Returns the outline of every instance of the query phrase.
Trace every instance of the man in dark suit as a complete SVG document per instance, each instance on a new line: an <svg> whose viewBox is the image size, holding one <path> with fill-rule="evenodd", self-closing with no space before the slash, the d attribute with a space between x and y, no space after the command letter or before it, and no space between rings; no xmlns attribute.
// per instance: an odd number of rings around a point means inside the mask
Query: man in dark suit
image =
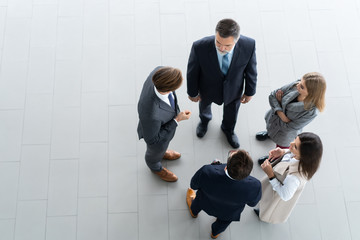
<svg viewBox="0 0 360 240"><path fill-rule="evenodd" d="M190 188L188 189L186 199L189 210L192 217L196 218L199 212L203 210L208 214L217 218L211 227L211 238L217 238L221 232L223 232L232 221L240 221L240 216L246 204L253 208L258 203L261 197L261 184L259 180L251 176L249 176L253 166L253 161L247 152L243 150L231 150L226 164L222 164L218 161L214 162L210 165L205 165L197 171L191 180ZM196 195L194 190L197 190Z"/></svg>
<svg viewBox="0 0 360 240"><path fill-rule="evenodd" d="M175 91L177 89L181 86L183 78L180 70L175 68L167 67L156 67L150 74L144 84L143 87L138 104L139 121L137 130L139 139L144 138L147 148L145 155L146 162L149 168L164 181L173 182L178 180L177 176L166 168L162 167L161 162L162 159L173 160L180 158L181 154L172 150L167 150L168 146L174 135L179 122L190 118L191 113L187 110L180 112Z"/></svg>
<svg viewBox="0 0 360 240"><path fill-rule="evenodd" d="M257 76L255 46L255 40L242 35L240 37L240 27L233 19L223 19L217 24L215 36L206 37L193 43L188 63L187 76L187 90L190 100L194 102L199 102L199 113L200 121L195 132L200 139L206 134L208 123L212 118L211 105L213 102L219 105L224 104L223 111L223 118L221 128L225 135L230 145L234 148L239 148L240 144L234 130L236 124L238 111L241 103L245 103L249 102L256 91Z"/></svg>

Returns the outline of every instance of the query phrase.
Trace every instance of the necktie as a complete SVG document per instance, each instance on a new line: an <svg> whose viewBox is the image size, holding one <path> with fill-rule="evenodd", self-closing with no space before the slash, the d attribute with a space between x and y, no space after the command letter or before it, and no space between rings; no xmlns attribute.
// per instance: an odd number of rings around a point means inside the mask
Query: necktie
<svg viewBox="0 0 360 240"><path fill-rule="evenodd" d="M221 69L224 75L226 75L229 67L229 58L228 53L224 55L222 59L222 69Z"/></svg>
<svg viewBox="0 0 360 240"><path fill-rule="evenodd" d="M174 99L171 92L170 94L169 92L168 98L171 106L175 111L175 104Z"/></svg>

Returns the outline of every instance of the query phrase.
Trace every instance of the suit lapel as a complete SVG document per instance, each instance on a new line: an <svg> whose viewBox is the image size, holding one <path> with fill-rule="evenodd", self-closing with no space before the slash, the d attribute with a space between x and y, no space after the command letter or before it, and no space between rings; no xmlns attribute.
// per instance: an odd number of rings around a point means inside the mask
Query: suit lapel
<svg viewBox="0 0 360 240"><path fill-rule="evenodd" d="M210 43L209 52L209 57L212 67L212 69L216 69L216 71L219 75L223 77L224 76L220 68L218 59L216 50L215 43L214 44L215 38L211 45Z"/></svg>
<svg viewBox="0 0 360 240"><path fill-rule="evenodd" d="M154 100L159 107L160 108L166 111L170 112L174 112L174 109L166 103L160 99L160 98L156 96L155 92L154 91L153 96ZM175 102L175 107L177 104L177 100L176 96L174 100Z"/></svg>

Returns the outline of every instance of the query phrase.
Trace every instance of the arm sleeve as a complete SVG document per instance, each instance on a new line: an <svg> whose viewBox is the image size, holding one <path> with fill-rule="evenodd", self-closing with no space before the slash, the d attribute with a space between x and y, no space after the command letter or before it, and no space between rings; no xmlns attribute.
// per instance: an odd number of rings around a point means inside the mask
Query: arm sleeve
<svg viewBox="0 0 360 240"><path fill-rule="evenodd" d="M190 185L191 188L195 190L199 190L197 189L201 188L201 180L204 166L198 170L194 175L191 180Z"/></svg>
<svg viewBox="0 0 360 240"><path fill-rule="evenodd" d="M278 90L282 90L285 93L289 91L298 81L296 81L282 87L275 90L270 93L269 98L269 102L270 106L274 112L279 111L283 111L281 104L280 104L276 98L276 93Z"/></svg>
<svg viewBox="0 0 360 240"><path fill-rule="evenodd" d="M291 121L287 123L283 122L279 117L279 125L280 125L282 129L290 129L299 130L306 126L309 123L317 116L318 112L317 108L313 110L305 111L304 114L300 115L299 117L295 119L291 119Z"/></svg>
<svg viewBox="0 0 360 240"><path fill-rule="evenodd" d="M257 79L257 68L256 51L255 44L254 42L253 51L251 57L245 69L244 73L245 85L245 89L244 94L248 96L251 96L255 95L256 91Z"/></svg>
<svg viewBox="0 0 360 240"><path fill-rule="evenodd" d="M297 177L292 175L288 175L285 179L283 183L283 185L275 178L271 180L270 181L274 191L276 191L280 197L283 201L287 201L291 199L300 185L300 181Z"/></svg>
<svg viewBox="0 0 360 240"><path fill-rule="evenodd" d="M200 69L201 71L200 66L195 50L194 43L193 45L190 54L187 69L187 92L190 97L194 97L198 96L199 92L199 86L198 88L199 83Z"/></svg>
<svg viewBox="0 0 360 240"><path fill-rule="evenodd" d="M260 200L262 196L262 193L261 184L262 183L258 182L257 187L257 191L255 197L252 198L247 204L247 205L251 207L255 207Z"/></svg>
<svg viewBox="0 0 360 240"><path fill-rule="evenodd" d="M141 123L143 131L143 136L146 143L150 145L158 144L158 143L170 141L172 136L172 135L168 133L171 132L177 127L177 122L172 119L168 122L162 125L160 120L149 118L145 119L141 119Z"/></svg>

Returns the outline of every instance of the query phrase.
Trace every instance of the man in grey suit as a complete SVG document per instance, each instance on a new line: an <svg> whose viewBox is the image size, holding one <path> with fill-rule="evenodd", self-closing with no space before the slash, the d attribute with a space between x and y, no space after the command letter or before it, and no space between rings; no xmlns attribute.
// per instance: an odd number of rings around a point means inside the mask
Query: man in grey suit
<svg viewBox="0 0 360 240"><path fill-rule="evenodd" d="M187 110L180 112L175 91L177 89L182 85L183 78L180 70L172 67L156 67L150 74L144 83L138 104L139 121L137 130L139 139L144 138L147 148L145 155L145 161L149 168L164 181L173 182L177 181L177 176L166 168L162 167L161 162L162 159L173 160L180 158L181 154L172 150L167 150L168 146L174 135L179 122L190 118L191 113Z"/></svg>
<svg viewBox="0 0 360 240"><path fill-rule="evenodd" d="M238 111L241 103L245 103L249 102L256 91L257 76L255 46L255 40L242 35L240 37L240 27L233 19L223 19L216 25L216 35L203 38L193 43L188 63L187 78L187 90L190 100L194 102L199 102L199 113L200 121L195 132L200 139L206 134L208 123L212 118L211 105L213 102L219 105L224 104L223 109L223 118L221 128L225 135L230 145L234 148L239 148L240 144L234 130L236 124Z"/></svg>

